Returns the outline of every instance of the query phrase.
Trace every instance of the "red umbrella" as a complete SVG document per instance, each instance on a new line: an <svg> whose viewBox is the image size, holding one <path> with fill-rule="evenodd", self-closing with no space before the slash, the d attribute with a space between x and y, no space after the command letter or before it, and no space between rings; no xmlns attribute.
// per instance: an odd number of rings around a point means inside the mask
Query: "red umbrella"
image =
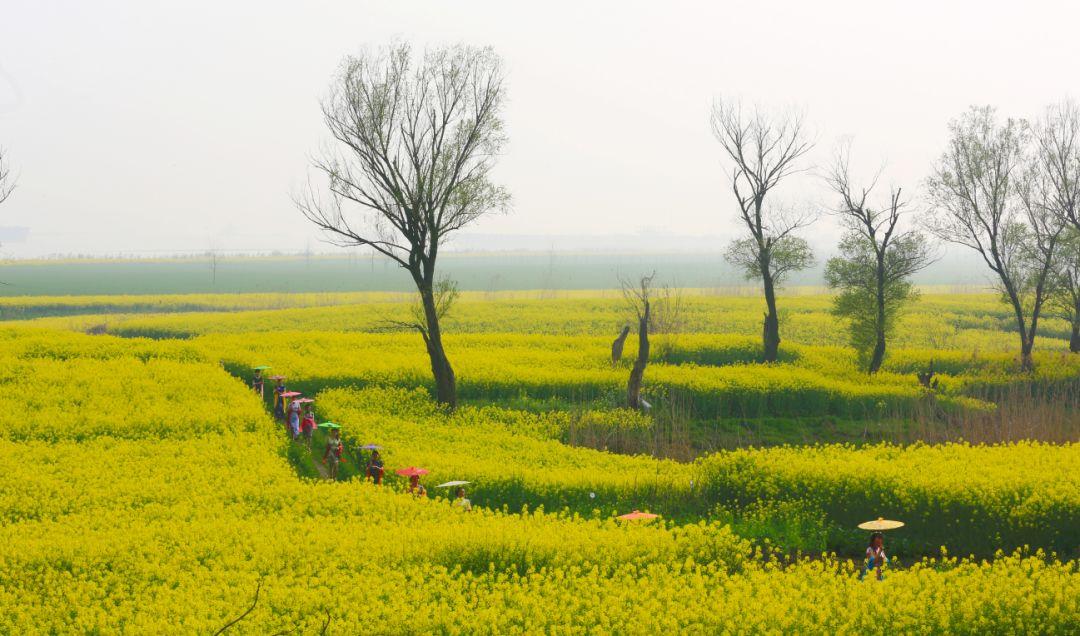
<svg viewBox="0 0 1080 636"><path fill-rule="evenodd" d="M396 470L396 474L407 477L411 477L425 475L429 473L429 471L425 469L411 466L409 467Z"/></svg>
<svg viewBox="0 0 1080 636"><path fill-rule="evenodd" d="M286 379L286 377L282 375L275 375L269 377L270 380L275 381L282 380Z"/></svg>
<svg viewBox="0 0 1080 636"><path fill-rule="evenodd" d="M617 518L621 520L653 519L659 517L659 515L650 513L643 513L635 509L633 512L618 516Z"/></svg>
<svg viewBox="0 0 1080 636"><path fill-rule="evenodd" d="M302 393L293 391L287 391L289 392L284 392L280 394L283 398L289 398L296 397L302 395Z"/></svg>

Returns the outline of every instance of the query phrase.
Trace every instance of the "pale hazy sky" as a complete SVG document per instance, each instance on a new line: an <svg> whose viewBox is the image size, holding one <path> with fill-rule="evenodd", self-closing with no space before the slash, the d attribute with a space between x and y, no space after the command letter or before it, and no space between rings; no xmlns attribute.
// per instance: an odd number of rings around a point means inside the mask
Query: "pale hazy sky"
<svg viewBox="0 0 1080 636"><path fill-rule="evenodd" d="M649 227L677 235L731 237L734 207L721 170L719 147L707 128L709 106L715 95L730 95L767 104L802 106L819 142L815 159L826 159L839 135L854 135L856 156L867 171L888 159L888 179L914 190L943 146L947 121L975 102L995 104L1007 115L1034 116L1048 102L1080 94L1080 2L782 2L762 3L422 1L370 2L60 2L45 0L2 0L0 7L0 141L19 174L19 189L0 209L0 225L30 227L29 242L3 244L2 254L224 249L326 250L293 207L289 195L305 178L309 156L325 138L317 103L342 56L399 38L422 45L461 42L495 47L507 64L510 100L505 116L511 141L496 173L515 198L511 215L486 219L472 230L482 234L636 234ZM814 180L805 178L784 194L790 202L825 200ZM819 240L835 231L827 220L809 233Z"/></svg>

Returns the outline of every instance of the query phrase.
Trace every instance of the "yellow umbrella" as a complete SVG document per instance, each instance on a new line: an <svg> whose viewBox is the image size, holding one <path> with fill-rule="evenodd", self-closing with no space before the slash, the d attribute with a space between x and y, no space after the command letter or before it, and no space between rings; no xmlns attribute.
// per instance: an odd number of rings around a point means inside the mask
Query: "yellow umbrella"
<svg viewBox="0 0 1080 636"><path fill-rule="evenodd" d="M896 529L905 526L904 522L892 520L887 520L880 517L878 519L862 523L858 525L858 528L870 531L882 531Z"/></svg>

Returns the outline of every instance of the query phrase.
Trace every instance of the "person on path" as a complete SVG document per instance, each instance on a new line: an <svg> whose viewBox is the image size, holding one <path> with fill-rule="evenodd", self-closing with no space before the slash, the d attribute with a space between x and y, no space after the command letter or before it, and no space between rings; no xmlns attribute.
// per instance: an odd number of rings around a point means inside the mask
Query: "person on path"
<svg viewBox="0 0 1080 636"><path fill-rule="evenodd" d="M379 451L377 449L373 451L367 465L366 476L371 478L375 485L381 485L384 472L384 464Z"/></svg>
<svg viewBox="0 0 1080 636"><path fill-rule="evenodd" d="M293 441L295 441L299 438L300 432L300 416L301 406L298 399L294 398L289 404L288 409L288 427L290 435Z"/></svg>
<svg viewBox="0 0 1080 636"><path fill-rule="evenodd" d="M310 450L313 431L316 427L315 417L313 408L309 405L304 414L303 420L301 421L300 430L306 445Z"/></svg>
<svg viewBox="0 0 1080 636"><path fill-rule="evenodd" d="M280 420L284 419L285 413L285 400L281 394L286 392L286 389L284 379L279 377L276 381L274 389L274 414L276 418Z"/></svg>
<svg viewBox="0 0 1080 636"><path fill-rule="evenodd" d="M466 495L464 487L458 487L456 494L455 505L460 506L463 510L468 511L472 509L470 500L466 498Z"/></svg>
<svg viewBox="0 0 1080 636"><path fill-rule="evenodd" d="M866 551L866 564L860 576L860 580L865 578L868 573L876 570L876 577L879 581L883 580L883 569L888 565L888 560L884 548L884 535L880 532L874 532L871 536L869 545Z"/></svg>
<svg viewBox="0 0 1080 636"><path fill-rule="evenodd" d="M338 429L331 429L328 435L326 446L322 460L323 464L327 466L329 471L329 477L332 481L337 479L338 469L343 453L343 446Z"/></svg>
<svg viewBox="0 0 1080 636"><path fill-rule="evenodd" d="M419 475L412 475L410 478L409 492L418 498L426 496L426 489L423 485L419 483L420 477Z"/></svg>
<svg viewBox="0 0 1080 636"><path fill-rule="evenodd" d="M264 381L261 368L254 371L254 376L252 382L252 389L262 398L264 394Z"/></svg>

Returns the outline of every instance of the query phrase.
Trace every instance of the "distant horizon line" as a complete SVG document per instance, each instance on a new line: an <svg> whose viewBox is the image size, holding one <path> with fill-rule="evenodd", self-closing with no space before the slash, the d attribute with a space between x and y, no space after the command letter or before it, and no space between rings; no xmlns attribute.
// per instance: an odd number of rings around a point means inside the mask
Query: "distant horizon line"
<svg viewBox="0 0 1080 636"><path fill-rule="evenodd" d="M315 252L253 249L247 250L234 250L230 249L190 251L156 250L136 250L111 253L58 253L34 256L0 257L0 265L40 262L87 261L180 261L206 259L212 256L241 260L278 259L288 260L319 259L357 259L392 260L385 256L371 250L360 252L342 248L338 251L325 251ZM723 250L663 248L649 249L625 248L602 248L590 249L568 248L542 249L530 248L444 250L441 255L448 257L499 255L513 254L518 255L545 255L549 254L570 255L678 255L723 256Z"/></svg>

